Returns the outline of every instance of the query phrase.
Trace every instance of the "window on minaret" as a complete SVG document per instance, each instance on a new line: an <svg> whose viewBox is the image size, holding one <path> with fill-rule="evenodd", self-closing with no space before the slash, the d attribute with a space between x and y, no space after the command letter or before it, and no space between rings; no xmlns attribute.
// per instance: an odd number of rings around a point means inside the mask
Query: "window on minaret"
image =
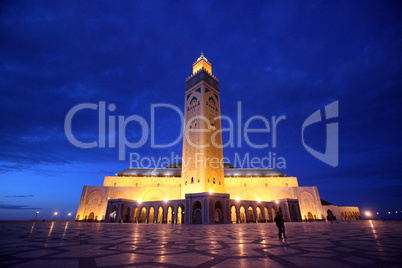
<svg viewBox="0 0 402 268"><path fill-rule="evenodd" d="M215 177L213 177L213 184L216 184Z"/></svg>
<svg viewBox="0 0 402 268"><path fill-rule="evenodd" d="M191 184L194 184L194 178L192 176L191 180Z"/></svg>

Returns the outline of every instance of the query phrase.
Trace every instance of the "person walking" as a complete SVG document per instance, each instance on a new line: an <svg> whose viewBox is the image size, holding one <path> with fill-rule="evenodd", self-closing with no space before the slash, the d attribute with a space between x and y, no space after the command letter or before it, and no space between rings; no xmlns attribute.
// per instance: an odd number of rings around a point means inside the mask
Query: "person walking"
<svg viewBox="0 0 402 268"><path fill-rule="evenodd" d="M282 213L278 212L277 212L275 217L274 220L278 229L278 238L281 239L283 234L283 238L287 238L285 234L285 232L284 221Z"/></svg>

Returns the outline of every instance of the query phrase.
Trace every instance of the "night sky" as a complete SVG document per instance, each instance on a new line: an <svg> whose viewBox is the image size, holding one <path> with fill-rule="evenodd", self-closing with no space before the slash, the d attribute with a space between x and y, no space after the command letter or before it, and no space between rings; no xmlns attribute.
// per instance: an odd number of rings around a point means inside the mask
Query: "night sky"
<svg viewBox="0 0 402 268"><path fill-rule="evenodd" d="M75 215L83 185L101 186L104 178L130 167L129 154L136 153L143 158L181 156L181 143L167 148L153 148L149 137L140 148L126 148L125 160L119 160L119 148L110 148L110 135L98 137L98 110L85 109L77 113L72 121L72 134L81 142L106 141L104 148L79 149L68 141L64 127L66 115L74 106L85 103L115 105L115 111L106 110L106 117L117 117L141 116L149 125L151 121L151 105L165 103L183 109L185 80L192 72L192 66L202 50L213 66L213 72L220 84L222 114L233 119L237 128L237 103L241 101L243 125L248 118L257 115L267 118L286 116L277 126L277 147L272 147L272 133L252 133L249 138L256 144L269 143L269 148L256 149L244 143L224 150L225 156L232 160L237 155L261 158L269 155L284 158L287 166L278 170L290 176L298 177L300 186L318 186L321 198L337 205L352 205L381 214L402 210L401 182L402 114L402 14L400 1L252 1L179 1L175 4L161 1L3 1L0 5L0 113L1 117L0 156L0 219L32 219L39 210L39 218L50 219L55 211L59 212L58 219L67 218L67 212ZM326 123L339 123L339 166L333 167L315 158L304 148L301 137L303 121L316 111L335 101L339 104L339 116L310 126L304 132L306 144L321 152L325 152ZM159 144L173 142L181 132L180 117L171 108L155 109L155 142ZM141 124L133 122L126 126L126 138L133 143L141 138ZM252 128L262 128L261 121L256 120ZM224 142L229 140L229 133L223 133ZM125 133L116 127L117 133Z"/></svg>

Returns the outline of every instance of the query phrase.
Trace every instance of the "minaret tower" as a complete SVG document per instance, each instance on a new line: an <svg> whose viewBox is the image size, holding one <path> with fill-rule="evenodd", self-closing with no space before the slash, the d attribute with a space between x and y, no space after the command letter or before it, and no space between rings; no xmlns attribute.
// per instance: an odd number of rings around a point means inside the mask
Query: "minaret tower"
<svg viewBox="0 0 402 268"><path fill-rule="evenodd" d="M212 75L212 65L202 54L193 65L193 74L186 79L186 84L184 114L183 153L181 195L183 199L187 193L196 193L212 191L218 193L225 193L223 159L220 101L218 79Z"/></svg>

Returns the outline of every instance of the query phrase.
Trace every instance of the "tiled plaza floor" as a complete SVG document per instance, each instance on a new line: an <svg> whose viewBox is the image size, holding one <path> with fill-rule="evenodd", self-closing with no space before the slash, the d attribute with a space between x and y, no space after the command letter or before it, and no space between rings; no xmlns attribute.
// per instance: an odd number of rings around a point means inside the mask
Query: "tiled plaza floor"
<svg viewBox="0 0 402 268"><path fill-rule="evenodd" d="M402 222L390 221L363 221L332 223L319 222L311 223L285 223L287 240L278 240L276 227L273 223L212 225L194 225L89 223L57 222L0 222L0 267L123 267L127 266L144 267L402 267Z"/></svg>

